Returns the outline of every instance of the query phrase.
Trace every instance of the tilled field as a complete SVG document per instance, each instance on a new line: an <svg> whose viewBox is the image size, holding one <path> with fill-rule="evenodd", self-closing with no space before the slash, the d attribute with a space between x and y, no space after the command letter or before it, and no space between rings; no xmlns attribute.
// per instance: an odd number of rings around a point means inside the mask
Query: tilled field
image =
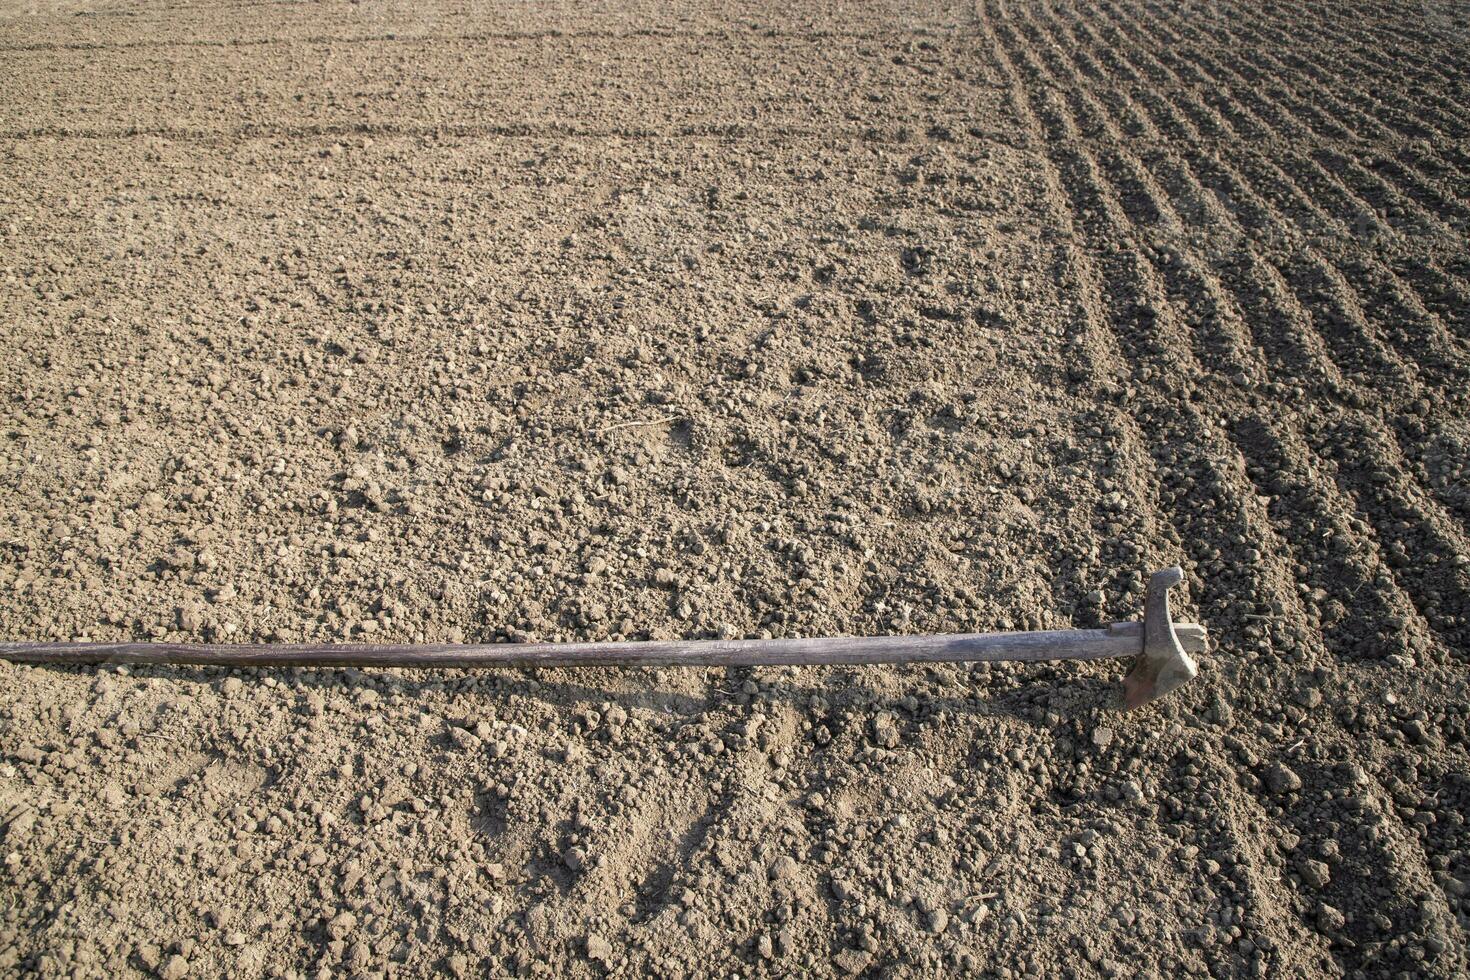
<svg viewBox="0 0 1470 980"><path fill-rule="evenodd" d="M0 668L0 973L53 976L782 975L1465 976L1470 922L1470 691L1470 23L1462 4L1244 2L654 4L4 3L0 18L0 635L7 639L490 640L848 634L1087 626L1138 616L1146 572L1177 561L1191 582L1182 615L1208 623L1218 644L1196 684L1145 712L1118 712L1119 665L463 673Z"/></svg>

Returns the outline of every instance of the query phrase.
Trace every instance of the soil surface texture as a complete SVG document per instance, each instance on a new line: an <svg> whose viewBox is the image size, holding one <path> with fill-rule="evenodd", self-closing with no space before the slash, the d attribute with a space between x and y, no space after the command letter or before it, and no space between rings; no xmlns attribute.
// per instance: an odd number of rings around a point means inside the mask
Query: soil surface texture
<svg viewBox="0 0 1470 980"><path fill-rule="evenodd" d="M856 976L1463 977L1470 968L1470 15L1460 0L1066 0L457 2L0 0L0 638L9 639L436 642L840 635L1086 627L1139 617L1147 573L1177 562L1188 574L1176 611L1212 630L1199 681L1142 712L1119 711L1122 663L832 668L437 671L0 666L0 976L95 977Z"/></svg>

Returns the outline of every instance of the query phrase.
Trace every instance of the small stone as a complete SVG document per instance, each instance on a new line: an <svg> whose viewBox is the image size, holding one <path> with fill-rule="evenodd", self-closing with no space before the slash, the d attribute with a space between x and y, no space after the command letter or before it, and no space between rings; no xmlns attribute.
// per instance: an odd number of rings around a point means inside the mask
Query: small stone
<svg viewBox="0 0 1470 980"><path fill-rule="evenodd" d="M327 924L326 928L328 935L335 939L343 939L352 932L356 925L355 916L350 912L344 911L331 919Z"/></svg>
<svg viewBox="0 0 1470 980"><path fill-rule="evenodd" d="M928 925L929 931L935 934L943 933L949 924L949 917L947 912L942 908L936 908L928 915Z"/></svg>
<svg viewBox="0 0 1470 980"><path fill-rule="evenodd" d="M1105 726L1101 726L1093 730L1091 738L1093 745L1100 751L1106 750L1113 742L1116 734L1112 728Z"/></svg>
<svg viewBox="0 0 1470 980"><path fill-rule="evenodd" d="M159 971L159 977L163 980L181 980L189 973L190 963L182 956L176 954L169 957L163 964Z"/></svg>
<svg viewBox="0 0 1470 980"><path fill-rule="evenodd" d="M587 956L592 959L601 961L605 964L610 964L614 954L613 947L604 937L597 933L591 933L586 937L585 945Z"/></svg>
<svg viewBox="0 0 1470 980"><path fill-rule="evenodd" d="M570 870L577 871L582 869L585 865L587 861L587 854L585 850L579 847L571 847L562 855L563 862Z"/></svg>
<svg viewBox="0 0 1470 980"><path fill-rule="evenodd" d="M1345 916L1337 909L1324 903L1318 906L1316 916L1319 930L1328 933L1335 932L1342 929L1345 925Z"/></svg>
<svg viewBox="0 0 1470 980"><path fill-rule="evenodd" d="M36 823L38 818L36 810L27 808L12 819L6 827L5 840L7 844L16 844L27 836Z"/></svg>
<svg viewBox="0 0 1470 980"><path fill-rule="evenodd" d="M770 878L774 881L780 881L787 880L796 876L800 869L798 862L789 855L781 855L772 862L770 869Z"/></svg>
<svg viewBox="0 0 1470 980"><path fill-rule="evenodd" d="M134 949L134 954L146 969L156 971L162 962L162 952L158 946L150 943L144 943Z"/></svg>
<svg viewBox="0 0 1470 980"><path fill-rule="evenodd" d="M223 941L224 945L232 947L237 947L245 944L247 938L244 933L237 931L230 931L224 934Z"/></svg>
<svg viewBox="0 0 1470 980"><path fill-rule="evenodd" d="M481 745L481 739L473 733L463 728L452 725L449 729L449 735L451 739L460 749L468 751L476 749Z"/></svg>
<svg viewBox="0 0 1470 980"><path fill-rule="evenodd" d="M1303 881L1315 889L1321 890L1327 886L1330 881L1330 868L1323 862L1312 858L1301 862L1298 869Z"/></svg>
<svg viewBox="0 0 1470 980"><path fill-rule="evenodd" d="M832 960L833 964L841 973L851 976L856 976L865 970L871 959L870 954L863 950L851 948L847 948L835 955Z"/></svg>
<svg viewBox="0 0 1470 980"><path fill-rule="evenodd" d="M621 726L626 723L628 718L626 710L618 705L614 704L609 707L603 716L604 723L609 727L616 728Z"/></svg>
<svg viewBox="0 0 1470 980"><path fill-rule="evenodd" d="M1296 773L1285 765L1278 762L1270 767L1265 774L1265 783L1272 792L1279 794L1298 792L1302 786L1302 781Z"/></svg>
<svg viewBox="0 0 1470 980"><path fill-rule="evenodd" d="M1320 705L1322 701L1322 696L1320 690L1314 687L1308 687L1297 690L1293 695L1293 699L1298 704L1305 708L1314 708Z"/></svg>
<svg viewBox="0 0 1470 980"><path fill-rule="evenodd" d="M890 749L897 746L899 742L899 733L892 715L885 712L874 717L871 723L873 742L881 747Z"/></svg>

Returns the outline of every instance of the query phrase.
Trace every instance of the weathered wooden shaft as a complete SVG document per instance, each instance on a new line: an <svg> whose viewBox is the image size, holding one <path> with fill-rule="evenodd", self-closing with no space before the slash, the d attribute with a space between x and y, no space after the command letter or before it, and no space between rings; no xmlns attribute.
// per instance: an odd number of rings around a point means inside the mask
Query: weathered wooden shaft
<svg viewBox="0 0 1470 980"><path fill-rule="evenodd" d="M513 644L235 644L64 642L0 642L0 660L38 664L179 664L248 667L414 667L418 668L841 665L925 662L1086 660L1135 656L1142 648L1142 631L1138 623L1119 623L1109 628L998 633L750 640L657 641ZM1175 626L1187 647L1203 648L1203 630L1186 623Z"/></svg>

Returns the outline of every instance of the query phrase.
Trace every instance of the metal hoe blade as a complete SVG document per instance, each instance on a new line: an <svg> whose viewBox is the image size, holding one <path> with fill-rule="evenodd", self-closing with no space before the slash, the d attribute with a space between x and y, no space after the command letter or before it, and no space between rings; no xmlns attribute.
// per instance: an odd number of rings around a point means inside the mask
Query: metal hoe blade
<svg viewBox="0 0 1470 980"><path fill-rule="evenodd" d="M1182 646L1170 613L1168 590L1183 581L1183 571L1176 566L1155 573L1151 576L1146 595L1144 630L1144 646L1125 680L1125 705L1131 710L1173 691L1194 678L1198 671L1197 665Z"/></svg>

